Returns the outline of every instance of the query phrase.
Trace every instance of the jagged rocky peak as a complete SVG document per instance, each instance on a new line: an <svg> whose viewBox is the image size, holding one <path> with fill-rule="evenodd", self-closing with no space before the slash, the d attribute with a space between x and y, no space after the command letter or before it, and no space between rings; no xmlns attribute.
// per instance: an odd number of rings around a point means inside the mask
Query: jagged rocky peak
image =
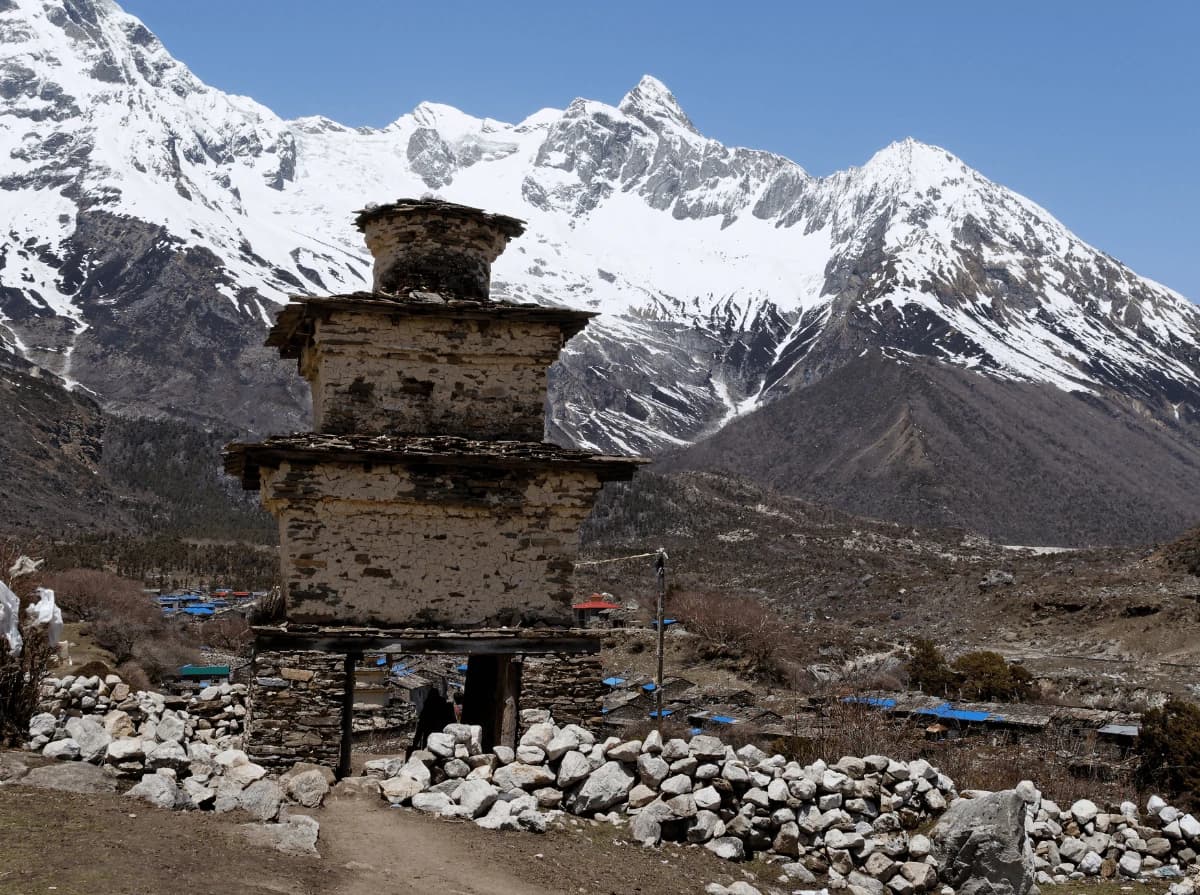
<svg viewBox="0 0 1200 895"><path fill-rule="evenodd" d="M640 120L656 131L660 131L665 123L683 128L693 133L699 133L668 87L655 77L648 74L643 76L639 82L621 101L618 107L623 113Z"/></svg>
<svg viewBox="0 0 1200 895"><path fill-rule="evenodd" d="M644 453L688 443L788 391L807 387L865 350L924 356L1006 378L1051 383L1066 391L1118 391L1185 421L1200 405L1200 317L1191 303L1081 242L1041 207L991 182L943 149L907 139L886 147L861 166L816 179L779 154L724 145L700 134L665 84L647 75L618 103L579 99L564 109L544 109L515 124L475 117L444 104L424 102L383 129L350 128L320 116L286 122L249 98L227 95L200 82L137 21L108 0L0 0L0 235L0 345L90 389L124 412L167 413L188 404L210 419L229 415L229 397L215 390L209 346L243 345L246 353L223 370L261 369L253 353L275 305L292 292L350 292L372 286L371 261L348 220L378 195L438 197L528 220L528 232L492 268L496 296L599 311L599 320L568 347L553 384L551 418L562 440L597 449ZM300 409L272 405L264 422L264 389L290 401L280 382L231 385L252 425L277 430Z"/></svg>

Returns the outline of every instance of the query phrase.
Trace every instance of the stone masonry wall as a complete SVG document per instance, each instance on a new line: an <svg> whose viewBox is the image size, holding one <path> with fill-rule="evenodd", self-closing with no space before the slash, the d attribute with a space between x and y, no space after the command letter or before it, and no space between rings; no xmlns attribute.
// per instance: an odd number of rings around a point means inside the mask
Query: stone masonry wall
<svg viewBox="0 0 1200 895"><path fill-rule="evenodd" d="M552 717L564 723L585 724L600 711L603 671L599 656L591 655L550 655L524 658L520 704L522 709L548 709Z"/></svg>
<svg viewBox="0 0 1200 895"><path fill-rule="evenodd" d="M314 431L336 434L435 434L479 438L542 441L548 370L564 343L559 323L452 316L398 316L338 311L318 323L312 344L303 350L300 367L313 392Z"/></svg>
<svg viewBox="0 0 1200 895"><path fill-rule="evenodd" d="M263 504L280 519L282 581L288 620L301 623L464 628L524 624L571 624L572 566L578 547L579 529L601 484L595 472L584 469L559 469L381 465L368 467L330 462L307 465L283 463L278 470L262 469Z"/></svg>
<svg viewBox="0 0 1200 895"><path fill-rule="evenodd" d="M297 761L308 761L336 769L339 761L341 708L345 683L344 658L341 654L307 651L261 651L256 653L249 693L250 702L246 726L245 751L257 763L271 767L289 767Z"/></svg>

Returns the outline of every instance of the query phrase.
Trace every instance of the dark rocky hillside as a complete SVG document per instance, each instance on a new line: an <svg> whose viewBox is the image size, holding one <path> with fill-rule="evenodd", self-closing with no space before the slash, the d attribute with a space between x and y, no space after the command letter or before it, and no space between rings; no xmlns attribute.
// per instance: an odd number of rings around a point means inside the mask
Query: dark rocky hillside
<svg viewBox="0 0 1200 895"><path fill-rule="evenodd" d="M106 421L98 405L81 395L65 391L52 376L8 358L0 351L0 419L5 420L0 432L0 529L6 527L56 534L128 525L132 519L118 494L99 474Z"/></svg>
<svg viewBox="0 0 1200 895"><path fill-rule="evenodd" d="M0 532L57 538L104 532L118 532L270 541L274 536L273 521L221 473L219 449L229 433L209 432L171 420L133 420L105 414L88 396L67 389L53 376L0 352L0 418L6 421L0 440Z"/></svg>
<svg viewBox="0 0 1200 895"><path fill-rule="evenodd" d="M773 489L832 505L848 512L916 525L969 529L1006 543L1072 546L1150 543L1169 539L1200 520L1200 441L1192 424L1171 425L1142 412L1131 399L1065 392L1047 385L999 380L923 359L897 361L874 354L854 360L814 383L731 423L710 438L661 461L661 468L717 471L743 476Z"/></svg>

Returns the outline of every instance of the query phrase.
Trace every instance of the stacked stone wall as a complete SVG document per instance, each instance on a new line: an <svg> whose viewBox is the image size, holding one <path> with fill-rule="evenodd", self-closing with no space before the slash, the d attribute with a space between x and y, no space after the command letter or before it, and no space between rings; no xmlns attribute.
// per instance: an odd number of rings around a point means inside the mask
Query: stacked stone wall
<svg viewBox="0 0 1200 895"><path fill-rule="evenodd" d="M305 761L336 768L339 764L342 704L345 686L344 655L313 651L260 651L255 657L249 691L249 710L246 727L246 751L257 763L270 767L291 767L296 761Z"/></svg>
<svg viewBox="0 0 1200 895"><path fill-rule="evenodd" d="M555 655L525 658L522 674L521 706L525 709L548 710L550 715L564 723L585 724L600 712L600 699L603 694L603 671L599 657L592 655Z"/></svg>

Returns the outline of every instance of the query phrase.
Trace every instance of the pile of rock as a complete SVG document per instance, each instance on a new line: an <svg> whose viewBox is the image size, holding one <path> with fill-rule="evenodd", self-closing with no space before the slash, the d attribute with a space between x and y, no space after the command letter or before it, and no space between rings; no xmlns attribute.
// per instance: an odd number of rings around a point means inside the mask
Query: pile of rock
<svg viewBox="0 0 1200 895"><path fill-rule="evenodd" d="M266 768L251 761L243 750L231 749L218 752L203 743L191 743L185 761L174 765L156 767L153 771L142 774L139 782L127 792L128 796L142 799L158 807L179 810L210 810L221 813L240 809L261 821L271 821L278 818L286 799L307 808L319 807L335 781L332 771L321 766L300 764L278 779L270 777Z"/></svg>
<svg viewBox="0 0 1200 895"><path fill-rule="evenodd" d="M37 717L37 732L31 727L30 749L40 752L53 742L68 739L64 726L71 717L95 720L114 737L135 735L143 739L156 739L159 725L165 725L170 734L161 740L200 741L223 749L240 745L247 709L247 689L245 685L227 683L206 688L188 699L149 691L133 691L117 675L82 677L68 675L61 678L47 678L42 685L41 712ZM70 746L58 746L59 757L67 757ZM47 715L55 721L55 727L50 730ZM181 722L183 733L175 735Z"/></svg>
<svg viewBox="0 0 1200 895"><path fill-rule="evenodd" d="M121 776L132 777L166 768L179 772L198 760L241 745L240 728L245 712L245 686L224 684L205 689L190 701L150 691L133 692L113 674L102 680L97 677L50 679L45 683L43 692L48 695L42 707L53 709L35 715L30 723L28 748L53 758L103 764Z"/></svg>
<svg viewBox="0 0 1200 895"><path fill-rule="evenodd" d="M1138 877L1182 878L1186 868L1196 865L1200 846L1200 820L1173 807L1157 796L1150 797L1145 814L1141 814L1135 804L1129 801L1102 809L1091 800L1081 799L1065 810L1049 799L1044 799L1030 786L1028 790L1029 816L1026 827L1034 846L1034 861L1038 884L1059 883L1090 877Z"/></svg>
<svg viewBox="0 0 1200 895"><path fill-rule="evenodd" d="M941 813L955 794L953 782L926 761L896 762L883 756L845 757L831 767L821 760L805 766L749 745L735 750L710 735L665 740L653 732L645 740L597 739L576 724L559 727L548 720L529 726L516 750L499 747L488 754L479 749L479 728L456 724L429 738L428 746L407 760L384 759L368 763L364 772L380 778L380 792L386 800L444 816L470 818L483 827L540 829L564 812L629 825L631 839L648 846L667 840L702 844L723 858L740 860L754 853L781 856L783 871L793 883L813 882L817 873L852 882L885 879L893 892L927 891L938 883L929 839L912 831Z"/></svg>

